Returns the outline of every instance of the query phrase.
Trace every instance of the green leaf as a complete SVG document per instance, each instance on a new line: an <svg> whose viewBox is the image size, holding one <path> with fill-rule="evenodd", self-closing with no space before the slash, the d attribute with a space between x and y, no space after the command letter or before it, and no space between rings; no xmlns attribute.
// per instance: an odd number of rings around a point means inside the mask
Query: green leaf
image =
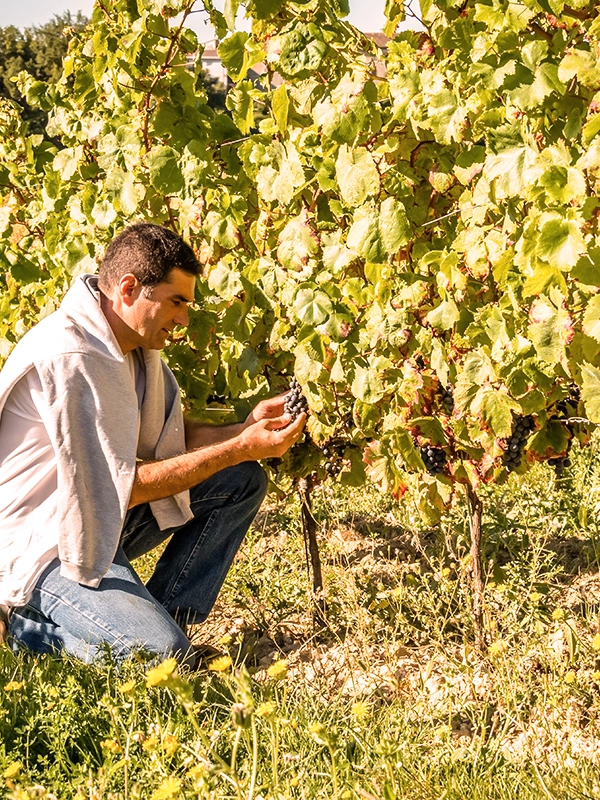
<svg viewBox="0 0 600 800"><path fill-rule="evenodd" d="M593 423L600 424L600 369L588 363L584 363L581 367L583 382L581 389L581 395L584 402L587 416Z"/></svg>
<svg viewBox="0 0 600 800"><path fill-rule="evenodd" d="M218 296L228 301L233 300L243 289L243 284L239 272L224 261L220 261L214 269L210 273L208 279L208 284L211 289L216 292Z"/></svg>
<svg viewBox="0 0 600 800"><path fill-rule="evenodd" d="M253 6L255 10L256 19L263 20L268 19L277 13L284 4L285 0L253 0Z"/></svg>
<svg viewBox="0 0 600 800"><path fill-rule="evenodd" d="M574 266L587 249L578 224L573 220L566 219L558 213L547 212L542 214L537 242L537 252L539 256L547 260L551 265L564 269L568 269Z"/></svg>
<svg viewBox="0 0 600 800"><path fill-rule="evenodd" d="M228 249L232 249L238 245L240 240L240 233L231 216L223 216L220 212L212 210L208 213L204 222L203 229L210 240L215 241L223 247Z"/></svg>
<svg viewBox="0 0 600 800"><path fill-rule="evenodd" d="M560 456L565 454L567 449L569 438L566 427L554 418L547 422L545 426L533 436L528 446L528 450L539 455L544 459Z"/></svg>
<svg viewBox="0 0 600 800"><path fill-rule="evenodd" d="M83 148L80 146L73 148L66 148L60 151L55 157L52 166L53 169L60 174L63 181L69 181L74 175L77 170L83 154Z"/></svg>
<svg viewBox="0 0 600 800"><path fill-rule="evenodd" d="M283 82L272 94L271 105L274 117L280 134L284 135L287 131L288 119L288 115L290 103L289 97L286 86Z"/></svg>
<svg viewBox="0 0 600 800"><path fill-rule="evenodd" d="M318 238L309 224L307 211L304 209L298 216L291 219L286 225L279 237L279 245L277 251L277 257L283 266L293 270L300 270L307 265L309 259L315 256L318 250Z"/></svg>
<svg viewBox="0 0 600 800"><path fill-rule="evenodd" d="M381 245L378 216L374 204L368 204L357 209L354 216L354 220L348 233L347 244L350 250L367 261L375 263L385 260L385 254Z"/></svg>
<svg viewBox="0 0 600 800"><path fill-rule="evenodd" d="M253 67L264 58L264 49L253 40L247 32L239 31L229 36L219 44L218 51L223 63L232 79L237 82L246 77L249 68Z"/></svg>
<svg viewBox="0 0 600 800"><path fill-rule="evenodd" d="M467 110L460 105L455 94L448 90L443 89L432 96L428 111L428 124L438 141L444 144L449 144L454 141L459 142L463 140L463 133L466 126Z"/></svg>
<svg viewBox="0 0 600 800"><path fill-rule="evenodd" d="M227 108L232 112L233 119L242 134L247 134L255 126L254 107L254 99L256 92L251 81L243 80L228 92L226 103Z"/></svg>
<svg viewBox="0 0 600 800"><path fill-rule="evenodd" d="M163 194L167 195L179 193L184 187L184 181L179 162L179 158L177 152L171 147L162 145L152 148L148 154L148 164L150 172L150 182L153 187Z"/></svg>
<svg viewBox="0 0 600 800"><path fill-rule="evenodd" d="M448 330L454 327L459 318L460 314L456 303L452 300L443 301L435 308L427 314L426 319L433 328L440 330Z"/></svg>
<svg viewBox="0 0 600 800"><path fill-rule="evenodd" d="M92 217L99 229L106 229L117 219L117 212L113 205L108 199L97 201L92 210Z"/></svg>
<svg viewBox="0 0 600 800"><path fill-rule="evenodd" d="M316 25L300 23L293 30L283 35L281 53L277 65L278 70L285 78L307 78L319 69L328 50L327 44L323 41L321 32Z"/></svg>
<svg viewBox="0 0 600 800"><path fill-rule="evenodd" d="M132 216L136 212L139 205L143 200L145 196L145 189L141 183L136 182L132 173L126 173L124 180L118 195L121 211L128 216Z"/></svg>
<svg viewBox="0 0 600 800"><path fill-rule="evenodd" d="M402 429L396 429L393 434L393 441L395 448L401 455L408 469L416 472L420 472L424 470L424 464L414 443L412 436L406 431Z"/></svg>
<svg viewBox="0 0 600 800"><path fill-rule="evenodd" d="M511 435L513 412L521 413L521 406L506 394L491 387L487 387L479 392L472 405L472 412L476 414L480 413L484 422L498 438L507 438Z"/></svg>
<svg viewBox="0 0 600 800"><path fill-rule="evenodd" d="M347 206L355 207L363 205L367 198L378 193L380 188L380 178L372 156L365 148L352 149L345 144L340 147L336 164L336 175L342 197Z"/></svg>
<svg viewBox="0 0 600 800"><path fill-rule="evenodd" d="M488 155L485 162L484 175L488 180L496 182L496 190L499 198L517 196L521 195L525 187L534 181L541 170L537 163L538 155L536 150L528 146L516 146L501 151L496 155Z"/></svg>
<svg viewBox="0 0 600 800"><path fill-rule="evenodd" d="M324 292L310 288L300 288L297 293L293 305L293 311L301 324L314 327L326 321L332 313L332 306L330 300Z"/></svg>
<svg viewBox="0 0 600 800"><path fill-rule="evenodd" d="M569 314L562 302L562 295L554 290L554 295L559 302L558 306L549 299L543 295L532 304L529 315L530 324L528 330L528 336L531 340L539 357L544 361L550 364L558 364L565 360L565 348L572 336L573 324Z"/></svg>
<svg viewBox="0 0 600 800"><path fill-rule="evenodd" d="M235 23L237 14L241 1L242 0L225 0L224 12L224 16L228 27L230 31L235 31Z"/></svg>
<svg viewBox="0 0 600 800"><path fill-rule="evenodd" d="M568 51L561 61L558 70L558 76L563 83L568 83L573 77L577 77L578 81L589 88L598 89L600 84L598 64L592 53L586 50L576 49Z"/></svg>
<svg viewBox="0 0 600 800"><path fill-rule="evenodd" d="M382 246L386 253L393 255L399 250L407 245L411 238L411 229L406 214L405 204L393 197L388 197L381 204L379 214L378 224Z"/></svg>
<svg viewBox="0 0 600 800"><path fill-rule="evenodd" d="M588 304L585 313L583 321L583 332L589 336L600 342L600 295L595 295Z"/></svg>
<svg viewBox="0 0 600 800"><path fill-rule="evenodd" d="M256 180L258 191L262 198L268 201L278 201L286 205L290 203L294 196L295 191L305 182L305 174L297 151L292 143L288 143L287 148L280 141L274 141L269 148L269 155L273 158L276 168L270 165L264 165L259 169Z"/></svg>
<svg viewBox="0 0 600 800"><path fill-rule="evenodd" d="M351 389L353 396L363 402L370 404L374 404L383 398L385 393L381 379L376 370L372 368L365 368L357 365L355 369L355 374Z"/></svg>

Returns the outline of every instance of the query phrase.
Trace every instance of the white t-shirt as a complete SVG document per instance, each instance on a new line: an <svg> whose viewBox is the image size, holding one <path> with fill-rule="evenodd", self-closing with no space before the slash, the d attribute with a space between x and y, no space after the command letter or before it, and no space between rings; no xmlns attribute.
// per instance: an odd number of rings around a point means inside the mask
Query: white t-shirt
<svg viewBox="0 0 600 800"><path fill-rule="evenodd" d="M57 505L57 457L44 423L46 408L40 380L35 367L19 380L10 393L0 419L0 604L14 606L26 603L38 579L46 567L58 554ZM142 359L136 350L126 356L138 397L138 407L140 410L145 388L145 376Z"/></svg>

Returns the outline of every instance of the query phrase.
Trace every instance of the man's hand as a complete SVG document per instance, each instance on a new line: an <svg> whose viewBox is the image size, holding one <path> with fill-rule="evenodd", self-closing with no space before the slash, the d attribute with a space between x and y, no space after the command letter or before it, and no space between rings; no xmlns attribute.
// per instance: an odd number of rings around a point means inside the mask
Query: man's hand
<svg viewBox="0 0 600 800"><path fill-rule="evenodd" d="M285 402L287 397L287 393L260 401L247 418L244 423L243 428L245 429L262 420L275 420L283 416ZM283 424L287 424L291 419L289 416Z"/></svg>
<svg viewBox="0 0 600 800"><path fill-rule="evenodd" d="M256 460L276 457L280 457L298 441L306 422L306 414L301 414L292 423L290 415L284 414L274 418L263 418L245 427L239 437L240 445L248 455L247 460ZM271 401L263 401L267 405ZM274 401L280 398L273 398Z"/></svg>

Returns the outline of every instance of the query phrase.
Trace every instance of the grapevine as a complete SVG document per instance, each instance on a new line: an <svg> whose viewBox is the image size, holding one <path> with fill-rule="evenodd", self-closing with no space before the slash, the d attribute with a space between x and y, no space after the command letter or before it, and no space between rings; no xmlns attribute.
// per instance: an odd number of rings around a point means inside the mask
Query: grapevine
<svg viewBox="0 0 600 800"><path fill-rule="evenodd" d="M484 608L479 545L483 515L477 487L490 481L516 480L540 460L564 470L574 438L584 445L600 419L600 202L599 23L593 3L556 8L556 26L538 3L466 2L459 9L438 0L421 4L425 32L397 31L397 4L389 3L387 54L344 21L342 5L329 0L302 6L283 0L248 0L244 5L253 29L236 32L230 6L226 16L205 3L220 40L219 51L233 81L225 114L209 107L198 66L190 73L187 57L199 49L197 37L183 25L193 0L102 0L87 29L72 34L62 77L51 87L22 73L17 83L28 103L49 113L47 137L31 136L14 103L0 101L0 249L1 277L0 357L4 359L24 331L57 306L75 274L95 270L109 241L128 223L142 218L174 227L191 242L205 268L188 329L177 334L166 353L191 412L210 423L209 398L241 421L254 398L277 393L293 373L287 407L292 416L311 410L306 427L312 443L304 442L278 466L292 479L305 481L307 521L311 490L325 474L356 485L370 479L399 499L416 480L423 499L418 507L428 524L437 524L450 506L467 496L474 547L472 554L479 642ZM251 69L265 62L269 68L262 82L248 80ZM556 404L573 397L564 413ZM373 60L386 67L376 77Z"/></svg>

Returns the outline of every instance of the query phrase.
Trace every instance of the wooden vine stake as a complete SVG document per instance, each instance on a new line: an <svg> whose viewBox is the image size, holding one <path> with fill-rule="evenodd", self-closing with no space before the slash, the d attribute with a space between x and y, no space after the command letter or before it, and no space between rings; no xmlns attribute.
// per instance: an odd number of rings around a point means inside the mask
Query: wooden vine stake
<svg viewBox="0 0 600 800"><path fill-rule="evenodd" d="M313 605L314 609L313 614L315 623L322 627L325 623L325 606L324 602L322 568L317 535L318 524L312 512L312 501L311 496L313 488L313 479L310 475L299 480L298 487L301 503L302 525L307 557L307 565L312 573Z"/></svg>
<svg viewBox="0 0 600 800"><path fill-rule="evenodd" d="M482 516L482 502L471 485L467 484L466 490L471 540L471 561L473 596L473 608L475 643L477 649L481 652L485 651L486 645L484 626L484 591L481 556Z"/></svg>

